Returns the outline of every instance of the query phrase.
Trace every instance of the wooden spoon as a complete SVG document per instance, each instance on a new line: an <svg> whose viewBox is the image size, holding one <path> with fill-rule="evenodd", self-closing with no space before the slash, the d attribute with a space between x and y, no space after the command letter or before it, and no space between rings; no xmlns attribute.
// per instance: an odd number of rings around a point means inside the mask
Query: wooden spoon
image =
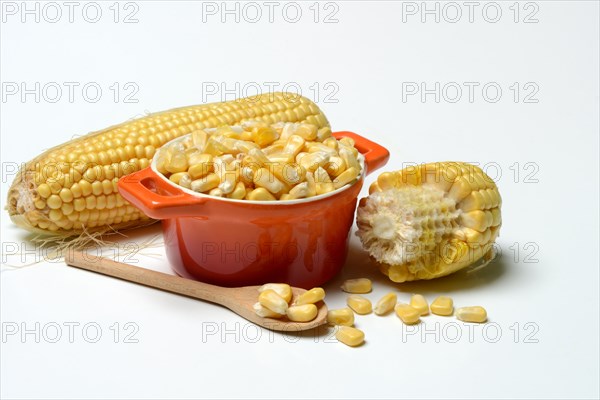
<svg viewBox="0 0 600 400"><path fill-rule="evenodd" d="M119 262L107 258L93 256L79 251L69 250L65 256L65 260L68 265L151 287L223 305L247 320L265 328L276 331L294 332L306 330L325 324L327 315L327 308L324 302L318 303L318 314L314 320L307 322L293 322L284 317L280 319L258 317L252 306L258 301L258 286L252 286L229 288L212 285L127 264ZM292 287L293 296L292 301L306 290L300 288Z"/></svg>

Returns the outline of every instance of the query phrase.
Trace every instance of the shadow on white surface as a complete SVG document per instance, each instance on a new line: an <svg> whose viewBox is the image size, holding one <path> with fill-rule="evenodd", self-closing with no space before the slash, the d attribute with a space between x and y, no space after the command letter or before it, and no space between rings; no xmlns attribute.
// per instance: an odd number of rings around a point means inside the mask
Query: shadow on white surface
<svg viewBox="0 0 600 400"><path fill-rule="evenodd" d="M348 256L344 269L327 286L335 291L345 279L364 277L371 279L375 286L389 290L398 290L404 293L419 293L425 295L431 295L450 294L482 287L493 286L512 272L510 256L504 255L499 255L489 264L483 268L475 269L468 267L448 276L430 280L423 280L400 283L393 283L389 278L379 271L376 264L361 247L358 243L351 243L349 247Z"/></svg>

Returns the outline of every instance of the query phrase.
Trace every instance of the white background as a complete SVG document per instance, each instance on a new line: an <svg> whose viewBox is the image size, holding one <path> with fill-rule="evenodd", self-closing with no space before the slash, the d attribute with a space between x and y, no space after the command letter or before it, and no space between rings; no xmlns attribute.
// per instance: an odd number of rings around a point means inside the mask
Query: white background
<svg viewBox="0 0 600 400"><path fill-rule="evenodd" d="M317 23L313 2L300 2L301 20L294 24L295 10L278 2L270 23L267 6L258 2L263 18L252 24L256 11L238 3L239 23L233 13L221 22L222 3L142 1L120 6L116 24L113 2L99 3L103 16L94 24L94 10L79 2L70 23L67 6L58 2L63 18L52 24L56 11L38 3L40 19L3 5L0 46L2 93L1 114L2 208L15 166L54 145L148 112L221 99L226 93L206 90L217 85L237 93L275 81L278 89L289 83L320 104L335 130L353 130L389 147L392 156L386 170L400 169L404 163L450 160L478 162L496 179L503 197L503 226L498 244L503 254L487 269L428 282L394 285L373 268L354 234L345 270L325 287L329 308L343 307L346 298L338 288L343 279L364 276L375 280L372 301L391 290L404 301L415 291L430 298L444 293L453 297L457 306L480 304L489 309L490 325L470 327L450 318L426 317L411 335L396 317L358 316L356 326L365 331L367 340L361 348L349 348L324 335L288 336L259 330L221 307L73 269L56 260L14 270L23 260L14 252L36 250L2 212L1 316L4 333L12 327L31 329L40 324L39 344L34 334L5 336L1 345L1 394L3 398L368 397L482 397L595 398L599 397L598 284L599 7L596 1L563 2L559 1L477 3L469 22L469 7L458 1L462 16L456 23L456 6L438 2L441 17L422 13L422 3L341 1L321 5ZM133 256L140 265L168 272L159 235L155 245ZM121 243L139 243L161 234L158 225L123 237ZM33 88L50 84L37 103L34 95L11 94L15 84ZM423 82L429 90L440 82L440 99L405 92ZM66 85L58 101L51 84L78 83L71 103ZM93 90L85 98L80 89L89 82L101 87L103 93L95 104ZM84 336L82 328L88 322L103 329L97 344L86 341L96 335L91 327ZM59 342L50 344L56 324L63 328ZM462 98L456 99L452 81L463 87ZM77 322L71 344L66 324ZM477 85L470 100L466 81ZM123 18L133 12L134 23L124 23ZM501 87L502 95L497 99L493 87ZM126 102L124 96L137 88L136 93ZM117 82L119 97L109 88ZM494 24L497 7L503 12ZM521 96L515 100L516 82Z"/></svg>

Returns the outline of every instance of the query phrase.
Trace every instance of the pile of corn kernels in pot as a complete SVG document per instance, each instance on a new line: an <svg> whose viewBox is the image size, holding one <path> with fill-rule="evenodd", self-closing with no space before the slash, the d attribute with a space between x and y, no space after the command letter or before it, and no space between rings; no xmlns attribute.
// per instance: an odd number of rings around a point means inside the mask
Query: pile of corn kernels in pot
<svg viewBox="0 0 600 400"><path fill-rule="evenodd" d="M223 126L212 130L197 130L184 138L162 148L157 156L156 167L160 173L176 184L199 193L232 199L258 201L302 199L325 194L353 183L361 176L362 168L357 150L352 139L347 137L336 139L329 128L318 129L314 125L302 123L279 123L271 126L257 121L251 121L236 127Z"/></svg>

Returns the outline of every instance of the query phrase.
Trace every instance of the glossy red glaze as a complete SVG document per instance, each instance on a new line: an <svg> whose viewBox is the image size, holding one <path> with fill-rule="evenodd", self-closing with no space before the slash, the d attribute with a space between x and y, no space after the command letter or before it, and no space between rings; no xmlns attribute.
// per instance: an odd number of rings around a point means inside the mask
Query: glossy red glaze
<svg viewBox="0 0 600 400"><path fill-rule="evenodd" d="M272 202L265 204L247 201L230 201L215 197L197 196L181 191L149 167L123 178L118 182L121 195L152 218L161 219L168 259L175 272L184 277L224 286L238 286L262 284L268 282L285 282L295 286L309 288L321 285L336 275L344 264L350 229L352 225L358 196L363 184L364 176L351 186L328 197L296 203ZM336 132L335 137L350 137L355 140L357 149L365 156L366 174L384 165L389 157L389 152L379 145L351 132Z"/></svg>

